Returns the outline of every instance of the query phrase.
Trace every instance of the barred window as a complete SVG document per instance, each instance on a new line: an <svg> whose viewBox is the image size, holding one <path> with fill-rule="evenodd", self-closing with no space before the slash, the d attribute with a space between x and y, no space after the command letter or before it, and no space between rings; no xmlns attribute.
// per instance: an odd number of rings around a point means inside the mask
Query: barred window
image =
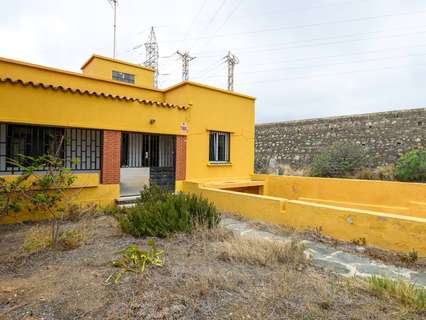
<svg viewBox="0 0 426 320"><path fill-rule="evenodd" d="M230 161L230 134L226 132L217 132L211 131L209 135L209 162L214 162L225 163Z"/></svg>
<svg viewBox="0 0 426 320"><path fill-rule="evenodd" d="M64 128L6 124L0 124L0 172L19 172L20 170L9 161L14 160L22 161L21 155L25 156L38 157L45 154L56 155L64 161L64 165L74 170L100 170L101 166L101 131L90 129Z"/></svg>
<svg viewBox="0 0 426 320"><path fill-rule="evenodd" d="M168 135L158 135L138 133L130 133L122 132L121 139L121 167L125 168L126 167L132 168L139 167L173 167L174 163L175 137Z"/></svg>
<svg viewBox="0 0 426 320"><path fill-rule="evenodd" d="M112 71L112 79L118 81L134 84L135 82L135 75L127 73L116 71Z"/></svg>

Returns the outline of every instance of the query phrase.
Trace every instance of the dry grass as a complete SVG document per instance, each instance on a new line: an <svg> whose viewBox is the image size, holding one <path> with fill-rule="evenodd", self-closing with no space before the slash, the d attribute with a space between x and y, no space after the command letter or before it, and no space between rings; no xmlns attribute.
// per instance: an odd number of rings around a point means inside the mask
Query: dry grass
<svg viewBox="0 0 426 320"><path fill-rule="evenodd" d="M64 227L90 231L91 239L75 250L60 252L48 250L36 255L23 254L20 250L28 226L0 229L0 255L5 261L0 267L0 318L13 320L24 319L29 315L37 319L231 319L279 319L376 320L401 319L424 320L425 312L404 307L386 295L372 294L359 279L347 279L334 275L308 264L302 268L296 267L300 261L305 262L301 249L288 244L234 237L229 231L219 228L207 231L201 228L190 234L176 234L168 238L155 240L159 248L164 249L164 266L160 268L147 268L144 273L129 273L118 282L105 285L104 281L115 270L109 262L120 257L118 252L133 243L143 247L146 241L123 235L113 217L105 216L86 221L69 222Z"/></svg>
<svg viewBox="0 0 426 320"><path fill-rule="evenodd" d="M404 306L415 309L416 310L426 312L426 289L420 288L412 284L409 284L401 279L397 280L393 280L388 278L373 276L367 279L367 288L374 294L380 297L385 298L392 298L396 300Z"/></svg>
<svg viewBox="0 0 426 320"><path fill-rule="evenodd" d="M35 226L30 229L26 232L24 241L23 248L27 253L34 253L43 251L52 248L51 229L49 226ZM58 242L58 248L62 250L72 250L77 248L81 246L88 238L87 233L84 233L84 230L70 227L62 231L60 234Z"/></svg>
<svg viewBox="0 0 426 320"><path fill-rule="evenodd" d="M264 266L276 264L285 264L295 266L300 266L306 264L303 246L293 243L286 243L281 241L277 241L264 239L257 239L245 237L236 237L224 242L218 246L219 258L224 261L239 262Z"/></svg>
<svg viewBox="0 0 426 320"><path fill-rule="evenodd" d="M30 229L26 232L24 241L23 248L26 252L31 253L39 252L45 250L51 246L51 237L50 228L46 226L37 226Z"/></svg>

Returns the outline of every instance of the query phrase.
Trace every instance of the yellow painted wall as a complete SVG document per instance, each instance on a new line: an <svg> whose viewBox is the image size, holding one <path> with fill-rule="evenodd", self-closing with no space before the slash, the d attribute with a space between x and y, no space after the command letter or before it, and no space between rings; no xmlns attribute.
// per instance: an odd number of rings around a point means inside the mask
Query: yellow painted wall
<svg viewBox="0 0 426 320"><path fill-rule="evenodd" d="M164 93L160 90L152 89L152 84L148 87L142 87L138 86L105 79L93 76L86 76L79 73L65 71L63 70L36 65L4 58L0 58L0 78L9 78L16 80L32 81L39 83L51 84L57 86L69 87L74 89L78 89L93 91L100 93L107 93L117 95L134 97L142 99L147 99L159 101L164 101Z"/></svg>
<svg viewBox="0 0 426 320"><path fill-rule="evenodd" d="M205 187L203 183L193 182L183 182L183 192L199 194L213 202L222 212L233 212L249 218L293 227L301 230L312 229L321 227L323 234L337 239L349 241L365 237L368 245L376 246L381 248L404 252L415 250L422 256L426 256L426 218L410 217L401 215L363 210L338 207L295 200L289 200L277 197L263 196L217 189Z"/></svg>
<svg viewBox="0 0 426 320"><path fill-rule="evenodd" d="M224 212L240 214L252 219L267 221L278 224L283 224L283 215L281 210L286 206L287 200L280 198L256 195L231 191L217 189L205 187L197 182L185 181L183 184L183 192L198 194L214 202L218 209Z"/></svg>
<svg viewBox="0 0 426 320"><path fill-rule="evenodd" d="M135 85L149 88L153 88L154 74L154 70L150 69L144 67L122 61L115 60L105 57L97 55L93 55L89 60L82 68L83 74L96 77L102 78L108 80L112 80L112 70L131 74L135 75Z"/></svg>
<svg viewBox="0 0 426 320"><path fill-rule="evenodd" d="M186 83L183 85L169 89L166 93L166 100L175 103L181 103L185 101L191 105L188 115L187 168L187 180L198 179L203 179L207 180L229 178L247 178L253 173L254 155L254 99L240 95L236 95L223 91L192 83ZM230 164L222 165L209 164L208 158L209 154L209 130L230 132Z"/></svg>
<svg viewBox="0 0 426 320"><path fill-rule="evenodd" d="M426 256L426 219L413 217L362 210L337 207L317 204L294 200L287 203L287 209L284 216L283 223L301 230L308 229L315 227L321 227L323 234L338 239L348 241L365 238L368 245L376 246L381 248L403 252L417 251L422 256Z"/></svg>
<svg viewBox="0 0 426 320"><path fill-rule="evenodd" d="M350 208L354 208L384 212L395 213L412 216L417 216L426 218L426 184L422 183L412 183L381 181L346 179L317 178L307 177L273 176L271 175L254 175L252 179L265 181L264 195L286 198L290 200L299 200Z"/></svg>
<svg viewBox="0 0 426 320"><path fill-rule="evenodd" d="M171 134L182 134L180 124L185 121L187 111L153 105L122 101L93 96L83 95L50 90L40 88L24 87L18 84L2 83L0 87L1 106L0 111L0 122L7 122L72 127L91 128ZM153 125L149 123L150 118L157 120Z"/></svg>
<svg viewBox="0 0 426 320"><path fill-rule="evenodd" d="M187 135L186 178L207 180L229 178L249 178L253 172L254 154L254 98L240 94L189 82L185 82L164 90L152 89L152 71L104 58L94 58L84 69L85 75L7 59L0 58L0 78L7 78L63 87L158 101L191 106L187 111L136 102L126 102L115 99L91 96L18 84L0 83L0 122L52 126L88 128L179 135ZM209 148L209 130L230 132L230 163L226 165L208 164ZM119 71L132 73L138 71L142 80L136 86L109 80L112 70L119 67ZM189 129L188 133L182 130L182 123L186 123ZM179 181L176 185L177 191L182 187ZM156 120L154 124L150 124L151 119Z"/></svg>
<svg viewBox="0 0 426 320"><path fill-rule="evenodd" d="M68 192L68 197L73 203L81 205L95 204L101 207L109 206L114 204L116 199L119 197L119 185L104 185L99 183L100 178L98 173L75 173L76 180ZM45 220L47 217L45 213L41 212L23 212L16 215L4 216L0 217L0 224L10 224L19 222ZM1 176L9 180L17 178L16 176L11 175L7 176Z"/></svg>

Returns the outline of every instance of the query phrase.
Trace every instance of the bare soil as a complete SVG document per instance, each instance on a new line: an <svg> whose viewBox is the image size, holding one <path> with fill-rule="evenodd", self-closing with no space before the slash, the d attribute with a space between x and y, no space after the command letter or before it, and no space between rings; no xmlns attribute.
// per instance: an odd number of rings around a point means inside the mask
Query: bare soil
<svg viewBox="0 0 426 320"><path fill-rule="evenodd" d="M26 232L34 225L0 226L0 319L206 319L426 319L426 315L403 309L396 301L385 301L370 294L358 280L342 278L313 267L308 263L302 266L291 263L274 263L265 266L221 259L220 248L231 236L222 230L208 231L198 231L188 235L179 234L167 239L155 239L157 246L165 251L163 267L150 267L142 274L126 273L118 284L106 284L105 280L116 270L110 262L119 256L117 252L134 242L144 248L147 239L138 239L122 234L111 216L101 216L67 223L86 232L89 240L79 248L68 251L47 250L34 254L28 254L22 248Z"/></svg>

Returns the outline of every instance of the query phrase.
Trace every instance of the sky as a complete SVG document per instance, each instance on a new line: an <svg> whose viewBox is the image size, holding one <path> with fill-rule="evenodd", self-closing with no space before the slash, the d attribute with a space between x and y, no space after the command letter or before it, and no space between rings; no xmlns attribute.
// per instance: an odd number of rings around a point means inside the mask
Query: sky
<svg viewBox="0 0 426 320"><path fill-rule="evenodd" d="M165 88L181 81L181 62L175 51L187 51L196 58L190 62L190 80L223 88L227 88L227 67L223 58L230 51L238 57L240 63L235 66L235 91L256 97L256 123L262 123L393 110L426 107L426 1L419 0L200 0L118 0L117 58L139 64L145 61L144 45L152 25L155 29L160 51L160 87ZM107 0L16 0L2 2L0 9L0 56L78 72L81 66L93 53L112 56L113 30L113 11Z"/></svg>

